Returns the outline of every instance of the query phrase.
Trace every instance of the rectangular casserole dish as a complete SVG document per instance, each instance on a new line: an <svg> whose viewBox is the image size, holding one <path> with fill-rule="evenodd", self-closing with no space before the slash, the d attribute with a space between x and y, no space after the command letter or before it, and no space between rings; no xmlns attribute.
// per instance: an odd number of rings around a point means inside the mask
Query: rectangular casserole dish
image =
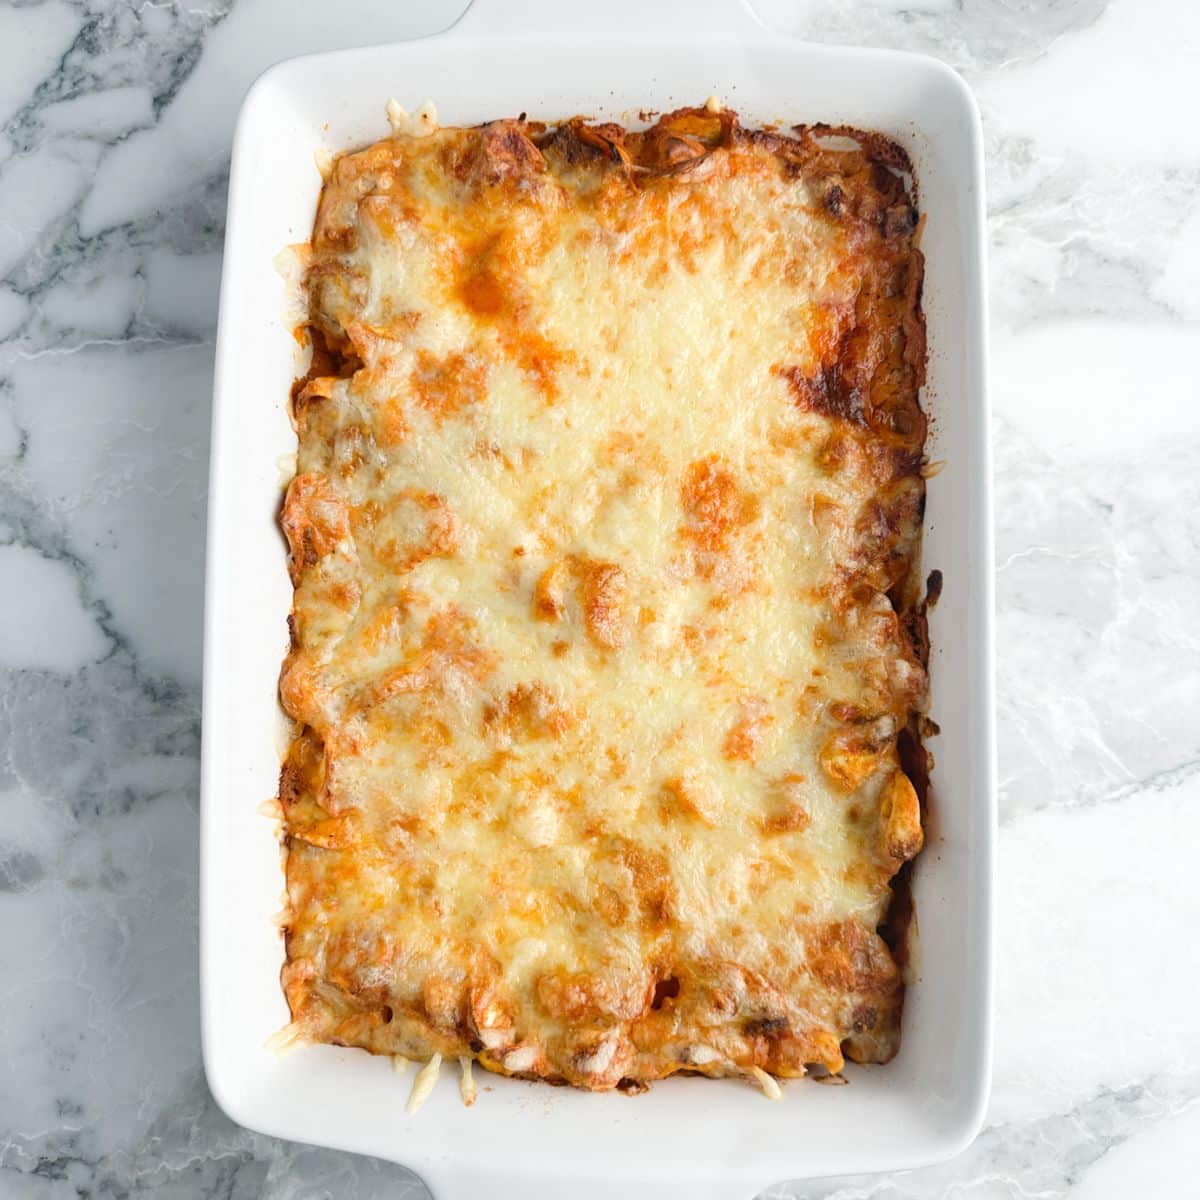
<svg viewBox="0 0 1200 1200"><path fill-rule="evenodd" d="M264 1133L391 1158L422 1174L437 1196L574 1194L745 1195L787 1178L914 1167L952 1154L970 1142L982 1121L989 1077L994 791L991 641L992 566L985 347L982 149L975 103L957 75L933 60L889 52L809 46L771 35L732 4L707 10L703 25L669 5L624 21L609 7L603 16L542 11L535 5L469 13L453 30L423 41L313 56L280 64L257 81L244 106L235 141L217 359L208 545L202 805L202 970L204 1058L212 1093L231 1118ZM309 236L320 182L313 155L367 143L386 133L382 105L392 95L411 108L432 97L445 123L468 124L523 111L547 119L579 113L620 120L641 109L701 103L711 93L737 108L746 123L828 121L882 131L906 146L916 166L925 231L929 375L922 402L932 418L930 457L946 464L929 486L923 563L944 573L945 591L931 618L932 714L939 723L926 847L915 872L922 969L907 998L901 1052L888 1067L851 1070L852 1086L836 1089L796 1083L773 1105L737 1081L668 1080L644 1096L592 1095L490 1077L474 1109L463 1108L453 1079L444 1079L417 1118L403 1114L408 1085L382 1060L348 1049L309 1047L277 1060L263 1044L288 1018L277 976L284 952L272 920L283 888L275 831L259 805L274 795L286 730L275 694L291 592L277 519L284 462L296 449L286 404L297 361L275 254ZM574 17L628 30L617 35L563 31L512 35L488 24L541 30Z"/></svg>

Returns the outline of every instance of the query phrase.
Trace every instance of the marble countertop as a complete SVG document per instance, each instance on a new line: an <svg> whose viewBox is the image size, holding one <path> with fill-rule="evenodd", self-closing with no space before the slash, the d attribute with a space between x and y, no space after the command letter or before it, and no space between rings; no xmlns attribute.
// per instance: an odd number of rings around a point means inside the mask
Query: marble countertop
<svg viewBox="0 0 1200 1200"><path fill-rule="evenodd" d="M235 1128L212 1104L200 1069L197 986L197 813L204 513L211 373L232 120L247 84L273 60L350 43L367 16L381 41L434 32L456 17L462 0L297 4L292 0L39 0L0 7L0 467L0 911L6 963L0 991L0 1195L26 1198L165 1195L219 1199L423 1195L421 1185L395 1165L279 1142ZM1193 939L1200 920L1200 467L1200 142L1195 135L1200 9L1181 0L925 1L763 0L757 8L776 28L818 40L918 49L945 58L966 76L982 103L988 152L997 509L1000 795L997 1033L994 1090L985 1132L958 1160L905 1175L774 1186L769 1197L1063 1197L1092 1200L1196 1194L1193 1140L1200 1139L1200 958Z"/></svg>

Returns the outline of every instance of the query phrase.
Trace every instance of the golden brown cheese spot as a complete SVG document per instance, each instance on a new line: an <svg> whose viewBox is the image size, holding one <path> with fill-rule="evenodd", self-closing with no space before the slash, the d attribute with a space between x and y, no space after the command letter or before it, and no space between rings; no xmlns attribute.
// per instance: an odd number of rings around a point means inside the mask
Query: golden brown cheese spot
<svg viewBox="0 0 1200 1200"><path fill-rule="evenodd" d="M853 921L842 921L819 927L811 932L809 965L814 975L829 987L848 994L877 992L894 987L898 981L898 970L880 935Z"/></svg>
<svg viewBox="0 0 1200 1200"><path fill-rule="evenodd" d="M281 968L281 982L293 1019L299 1020L304 1017L311 1001L316 999L312 991L312 984L319 974L316 965L311 959L305 958L293 957Z"/></svg>
<svg viewBox="0 0 1200 1200"><path fill-rule="evenodd" d="M312 474L295 476L288 488L282 513L282 525L291 550L291 570L295 581L304 568L314 566L323 557L333 552L349 534L349 514L346 504L334 491L326 477Z"/></svg>
<svg viewBox="0 0 1200 1200"><path fill-rule="evenodd" d="M921 850L923 843L919 801L912 783L904 772L897 770L890 776L881 796L880 805L880 818L885 852L890 858L903 861L915 857Z"/></svg>
<svg viewBox="0 0 1200 1200"><path fill-rule="evenodd" d="M574 716L568 707L559 702L544 684L536 681L529 683L521 683L506 693L499 704L485 706L483 719L485 728L490 735L518 741L540 738L560 738L573 723Z"/></svg>
<svg viewBox="0 0 1200 1200"><path fill-rule="evenodd" d="M289 828L290 836L298 839L310 845L326 849L344 849L353 846L357 840L358 818L354 812L348 812L306 824L292 823Z"/></svg>
<svg viewBox="0 0 1200 1200"><path fill-rule="evenodd" d="M718 552L727 549L736 529L753 518L752 498L743 495L732 471L715 455L691 464L684 477L681 492L681 502L689 520L683 532L704 550Z"/></svg>
<svg viewBox="0 0 1200 1200"><path fill-rule="evenodd" d="M479 644L472 635L472 623L451 606L432 615L426 624L421 641L415 652L402 664L381 676L364 697L365 704L379 704L399 696L442 688L453 675L479 683L487 679L496 666L495 656Z"/></svg>
<svg viewBox="0 0 1200 1200"><path fill-rule="evenodd" d="M839 722L850 725L865 725L871 720L870 714L859 705L852 702L839 700L829 704L829 712L832 717Z"/></svg>
<svg viewBox="0 0 1200 1200"><path fill-rule="evenodd" d="M390 934L376 931L356 933L345 928L332 933L327 951L329 978L347 993L362 1001L379 1004L387 998L386 973L397 957L398 947Z"/></svg>
<svg viewBox="0 0 1200 1200"><path fill-rule="evenodd" d="M811 817L802 803L796 802L786 805L761 822L760 827L763 833L768 836L792 833L803 833L811 823Z"/></svg>
<svg viewBox="0 0 1200 1200"><path fill-rule="evenodd" d="M831 475L841 472L855 472L862 467L863 453L860 440L851 433L834 430L824 440L818 448L815 455L816 465L823 471Z"/></svg>
<svg viewBox="0 0 1200 1200"><path fill-rule="evenodd" d="M629 917L630 908L626 900L616 888L608 884L601 884L595 890L592 896L592 903L596 912L611 926L623 925Z"/></svg>
<svg viewBox="0 0 1200 1200"><path fill-rule="evenodd" d="M429 974L423 982L421 1000L424 1011L433 1026L448 1032L454 1031L463 1021L466 996L463 986L460 982L438 974Z"/></svg>
<svg viewBox="0 0 1200 1200"><path fill-rule="evenodd" d="M643 973L616 973L611 981L587 974L558 971L540 976L535 986L538 1001L544 1012L561 1020L576 1023L592 1022L600 1018L631 1020L641 1015L648 1005L647 981Z"/></svg>
<svg viewBox="0 0 1200 1200"><path fill-rule="evenodd" d="M566 594L570 578L570 567L566 560L560 560L549 567L541 574L535 586L533 596L533 614L538 620L553 621L561 617L565 611L566 603Z"/></svg>
<svg viewBox="0 0 1200 1200"><path fill-rule="evenodd" d="M662 926L670 920L670 908L676 896L668 862L662 853L638 845L626 839L618 839L614 845L616 857L627 868L632 884L633 894L645 920L652 926Z"/></svg>
<svg viewBox="0 0 1200 1200"><path fill-rule="evenodd" d="M740 536L760 512L760 501L755 494L742 488L734 474L719 456L711 455L690 465L684 475L680 497L686 520L680 531L691 547L691 559L696 576L715 585L709 604L716 609L728 607L736 598L759 584L759 562L747 539Z"/></svg>
<svg viewBox="0 0 1200 1200"><path fill-rule="evenodd" d="M594 562L583 565L579 586L580 601L586 630L591 642L603 649L616 649L624 645L628 638L626 611L628 599L628 586L625 572L615 563Z"/></svg>
<svg viewBox="0 0 1200 1200"><path fill-rule="evenodd" d="M383 564L398 574L404 573L428 559L450 557L457 552L459 541L459 524L457 516L444 497L434 493L424 493L413 490L400 493L389 510L383 512L377 504L366 504L355 515L355 525L369 528L373 536L374 555Z"/></svg>
<svg viewBox="0 0 1200 1200"><path fill-rule="evenodd" d="M681 775L667 779L663 786L669 808L698 820L709 827L715 826L720 815L720 799L714 792L712 784L697 772L686 772Z"/></svg>
<svg viewBox="0 0 1200 1200"><path fill-rule="evenodd" d="M406 624L409 614L409 602L413 598L402 591L397 595L395 604L381 604L372 616L360 627L359 640L362 648L371 654L377 654L389 645L402 641L406 631Z"/></svg>
<svg viewBox="0 0 1200 1200"><path fill-rule="evenodd" d="M827 370L836 362L844 339L855 321L854 303L850 299L814 303L806 307L804 324L808 341L811 360L819 370ZM838 290L844 294L851 294L861 285L859 280L852 278L838 281ZM829 284L834 286L834 281L830 279Z"/></svg>
<svg viewBox="0 0 1200 1200"><path fill-rule="evenodd" d="M634 612L628 593L628 579L622 568L615 563L577 558L570 556L553 563L541 573L533 588L532 613L538 621L559 621L568 615L568 598L574 596L586 635L594 645L603 649L618 649L628 640ZM566 645L555 642L556 653L561 653Z"/></svg>
<svg viewBox="0 0 1200 1200"><path fill-rule="evenodd" d="M280 700L286 712L295 720L306 725L320 726L326 713L329 691L322 679L320 670L309 654L297 649L289 655L281 672L279 686Z"/></svg>
<svg viewBox="0 0 1200 1200"><path fill-rule="evenodd" d="M768 812L759 820L759 829L767 836L795 833L801 833L811 825L811 816L808 810L805 793L806 780L803 776L791 773L782 777L768 793Z"/></svg>
<svg viewBox="0 0 1200 1200"><path fill-rule="evenodd" d="M439 357L424 349L417 353L415 367L410 378L410 386L418 404L433 416L437 422L456 416L468 407L480 403L486 394L487 366L477 355L455 352Z"/></svg>
<svg viewBox="0 0 1200 1200"><path fill-rule="evenodd" d="M306 730L291 743L281 771L279 787L279 799L286 812L320 791L325 773L324 749L320 739Z"/></svg>
<svg viewBox="0 0 1200 1200"><path fill-rule="evenodd" d="M637 1053L632 1041L613 1030L586 1033L576 1041L570 1060L570 1067L566 1073L569 1081L598 1090L608 1090L621 1084L626 1072L634 1063Z"/></svg>
<svg viewBox="0 0 1200 1200"><path fill-rule="evenodd" d="M356 580L352 579L331 580L324 592L331 606L343 612L353 612L358 606L362 597L362 589Z"/></svg>
<svg viewBox="0 0 1200 1200"><path fill-rule="evenodd" d="M411 735L420 746L432 751L447 748L454 742L453 734L445 721L430 713L419 713L412 717L408 724Z"/></svg>
<svg viewBox="0 0 1200 1200"><path fill-rule="evenodd" d="M739 716L725 737L723 748L724 758L731 760L738 760L751 763L755 761L766 737L774 722L774 718L762 698L751 697L741 703Z"/></svg>
<svg viewBox="0 0 1200 1200"><path fill-rule="evenodd" d="M881 762L881 748L877 739L869 731L853 728L835 732L827 738L820 751L819 762L826 775L841 792L849 794L855 792L875 773Z"/></svg>

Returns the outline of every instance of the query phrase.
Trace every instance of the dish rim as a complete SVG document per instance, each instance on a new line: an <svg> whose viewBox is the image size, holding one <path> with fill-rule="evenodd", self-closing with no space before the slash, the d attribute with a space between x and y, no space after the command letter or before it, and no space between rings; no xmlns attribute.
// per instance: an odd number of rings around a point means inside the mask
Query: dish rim
<svg viewBox="0 0 1200 1200"><path fill-rule="evenodd" d="M463 34L459 23L427 39L303 55L275 65L262 74L248 92L239 115L230 180L226 250L217 345L207 547L201 808L202 822L201 920L202 1036L205 1069L215 1100L233 1121L278 1137L309 1138L237 1089L222 1053L222 1033L215 1019L216 960L219 953L216 899L221 879L216 829L222 798L215 792L219 746L212 737L218 705L230 698L211 683L226 683L218 654L225 616L223 556L230 517L225 497L231 396L234 391L233 337L227 326L241 264L235 261L242 243L248 130L264 97L287 75L314 69L341 71L364 56L393 56L416 45L427 51L562 45L568 49L579 44L570 34ZM887 49L816 46L785 38L796 55L852 59L882 67L901 62L914 65L950 84L972 127L972 161L967 165L976 192L973 232L977 294L965 300L975 308L972 414L968 422L969 452L983 468L973 494L977 556L970 566L975 593L972 615L980 640L972 663L978 683L973 776L975 803L983 809L977 831L985 834L969 852L978 869L971 899L983 910L974 923L985 932L970 1000L983 1041L977 1052L973 1086L955 1130L883 1165L869 1162L861 1170L907 1169L952 1157L972 1141L983 1123L991 1075L995 792L990 445L986 380L986 326L982 138L976 104L963 80L939 60ZM723 1179L768 1184L751 1166L738 1173L723 1164ZM363 1147L331 1134L319 1144L362 1152ZM716 42L720 35L701 32L684 38L684 44ZM415 1157L403 1144L394 1152L375 1150L401 1161ZM417 1163L425 1177L440 1175L430 1164ZM755 34L746 34L740 48L754 50ZM680 35L672 35L672 46L679 49Z"/></svg>

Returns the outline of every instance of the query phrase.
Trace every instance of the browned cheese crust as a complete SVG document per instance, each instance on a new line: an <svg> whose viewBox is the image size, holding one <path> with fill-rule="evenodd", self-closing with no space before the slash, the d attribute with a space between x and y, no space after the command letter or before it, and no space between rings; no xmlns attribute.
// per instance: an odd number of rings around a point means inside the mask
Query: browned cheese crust
<svg viewBox="0 0 1200 1200"><path fill-rule="evenodd" d="M814 125L785 134L742 128L733 112L699 108L675 111L640 133L577 119L552 127L517 119L391 138L336 160L321 196L306 275L313 367L294 391L299 464L282 509L295 597L280 696L297 729L280 780L287 844L286 999L304 1038L410 1057L471 1056L489 1070L597 1089L633 1088L682 1070L724 1076L757 1067L783 1077L892 1058L898 1046L903 984L885 929L896 872L922 848L918 723L927 692L917 564L924 498L922 259L904 152L880 136Z"/></svg>

